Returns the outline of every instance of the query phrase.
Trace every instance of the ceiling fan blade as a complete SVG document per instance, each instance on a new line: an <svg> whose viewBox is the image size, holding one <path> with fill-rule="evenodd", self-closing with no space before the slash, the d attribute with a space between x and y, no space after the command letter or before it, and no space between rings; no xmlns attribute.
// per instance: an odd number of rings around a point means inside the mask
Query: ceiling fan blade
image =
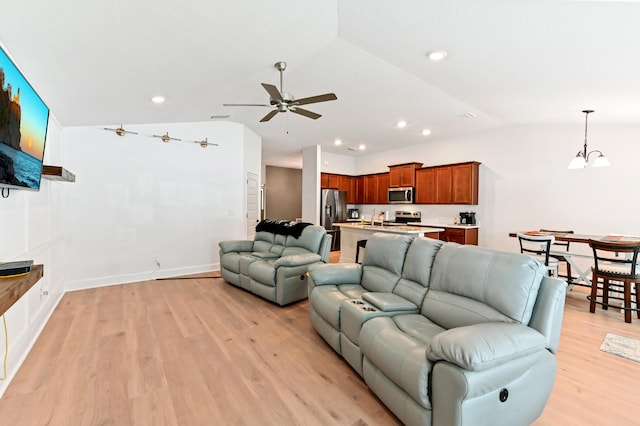
<svg viewBox="0 0 640 426"><path fill-rule="evenodd" d="M269 94L271 99L275 100L276 101L283 101L283 98L276 86L268 84L262 83L262 85Z"/></svg>
<svg viewBox="0 0 640 426"><path fill-rule="evenodd" d="M266 122L272 119L279 111L276 109L274 109L274 110L270 112L264 117L259 121L261 122Z"/></svg>
<svg viewBox="0 0 640 426"><path fill-rule="evenodd" d="M337 96L333 93L326 94L315 96L299 99L292 102L292 104L297 105L305 105L307 104L323 102L337 100Z"/></svg>
<svg viewBox="0 0 640 426"><path fill-rule="evenodd" d="M264 104L237 104L233 103L235 104L223 104L223 106L257 106L272 107L272 105Z"/></svg>
<svg viewBox="0 0 640 426"><path fill-rule="evenodd" d="M312 119L316 119L321 117L321 115L307 110L295 107L292 107L288 110L292 112Z"/></svg>

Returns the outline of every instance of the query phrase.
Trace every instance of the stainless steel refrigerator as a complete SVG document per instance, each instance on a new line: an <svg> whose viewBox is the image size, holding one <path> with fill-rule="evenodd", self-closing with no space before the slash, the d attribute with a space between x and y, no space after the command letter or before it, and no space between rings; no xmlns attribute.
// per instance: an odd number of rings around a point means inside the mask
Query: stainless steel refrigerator
<svg viewBox="0 0 640 426"><path fill-rule="evenodd" d="M323 189L321 195L321 204L320 223L327 231L333 235L332 250L339 250L340 242L339 227L334 227L333 224L339 222L345 222L347 218L347 214L346 191L342 191L330 189Z"/></svg>

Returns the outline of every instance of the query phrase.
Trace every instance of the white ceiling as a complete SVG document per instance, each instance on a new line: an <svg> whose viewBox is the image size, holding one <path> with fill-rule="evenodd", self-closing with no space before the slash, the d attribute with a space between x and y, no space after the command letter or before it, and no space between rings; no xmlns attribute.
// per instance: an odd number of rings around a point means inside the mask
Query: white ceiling
<svg viewBox="0 0 640 426"><path fill-rule="evenodd" d="M263 162L272 165L300 167L303 147L320 144L325 151L362 156L361 152L347 150L364 142L369 153L511 125L583 124L582 109L595 109L589 125L637 125L640 112L640 6L637 2L537 0L192 0L117 0L94 2L83 0L0 0L0 41L64 127L147 123L207 121L213 115L231 114L230 120L244 123L263 138ZM259 83L279 84L279 73L272 65L281 59L289 63L284 75L284 90L300 98L334 91L339 100L304 107L323 115L318 121L290 113L277 115L268 123L257 122L270 110L258 107L223 107L222 103L267 103L269 97ZM426 53L440 48L449 54L440 64L427 60ZM159 94L168 98L162 106L150 103L150 97ZM401 118L409 125L400 131L394 124ZM419 134L424 127L433 130L428 138ZM345 141L341 148L332 147L335 138Z"/></svg>

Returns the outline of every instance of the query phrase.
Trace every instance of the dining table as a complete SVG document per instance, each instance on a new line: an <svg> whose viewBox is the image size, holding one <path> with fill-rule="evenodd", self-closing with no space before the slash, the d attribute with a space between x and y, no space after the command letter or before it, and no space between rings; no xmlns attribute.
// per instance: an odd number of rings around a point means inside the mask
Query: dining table
<svg viewBox="0 0 640 426"><path fill-rule="evenodd" d="M521 234L536 236L553 236L556 241L587 244L588 246L590 240L594 240L608 242L635 243L640 243L640 236L633 236L613 234L602 235L567 233L550 231L541 231L536 230L532 231L520 231ZM586 268L582 265L577 264L574 258L580 258L593 260L593 253L588 255L581 253L565 251L557 251L551 250L550 255L554 254L563 255L571 266L572 270L577 273L577 277L573 280L574 284L589 287L591 287L591 267ZM518 232L510 232L509 237L517 237Z"/></svg>

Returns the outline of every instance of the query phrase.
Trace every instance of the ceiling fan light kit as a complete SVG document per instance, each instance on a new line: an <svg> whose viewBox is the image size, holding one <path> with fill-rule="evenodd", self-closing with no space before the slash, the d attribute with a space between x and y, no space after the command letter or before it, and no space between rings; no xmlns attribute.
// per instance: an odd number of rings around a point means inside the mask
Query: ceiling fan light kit
<svg viewBox="0 0 640 426"><path fill-rule="evenodd" d="M585 114L585 128L584 145L583 150L579 151L570 163L568 167L570 169L577 169L584 168L590 165L593 167L605 167L611 165L608 159L600 150L593 150L588 152L587 145L587 131L588 115L594 112L594 110L585 110L581 111ZM595 153L599 154L591 164L589 162L590 155Z"/></svg>
<svg viewBox="0 0 640 426"><path fill-rule="evenodd" d="M287 64L283 61L278 61L273 66L280 72L280 89L273 85L264 83L262 85L269 95L269 104L230 104L226 103L222 106L257 106L274 108L259 121L266 122L270 120L280 112L291 112L313 119L317 119L322 116L316 113L299 107L299 106L328 101L337 100L337 96L333 93L329 93L295 100L297 99L291 94L283 91L283 72L286 68Z"/></svg>

